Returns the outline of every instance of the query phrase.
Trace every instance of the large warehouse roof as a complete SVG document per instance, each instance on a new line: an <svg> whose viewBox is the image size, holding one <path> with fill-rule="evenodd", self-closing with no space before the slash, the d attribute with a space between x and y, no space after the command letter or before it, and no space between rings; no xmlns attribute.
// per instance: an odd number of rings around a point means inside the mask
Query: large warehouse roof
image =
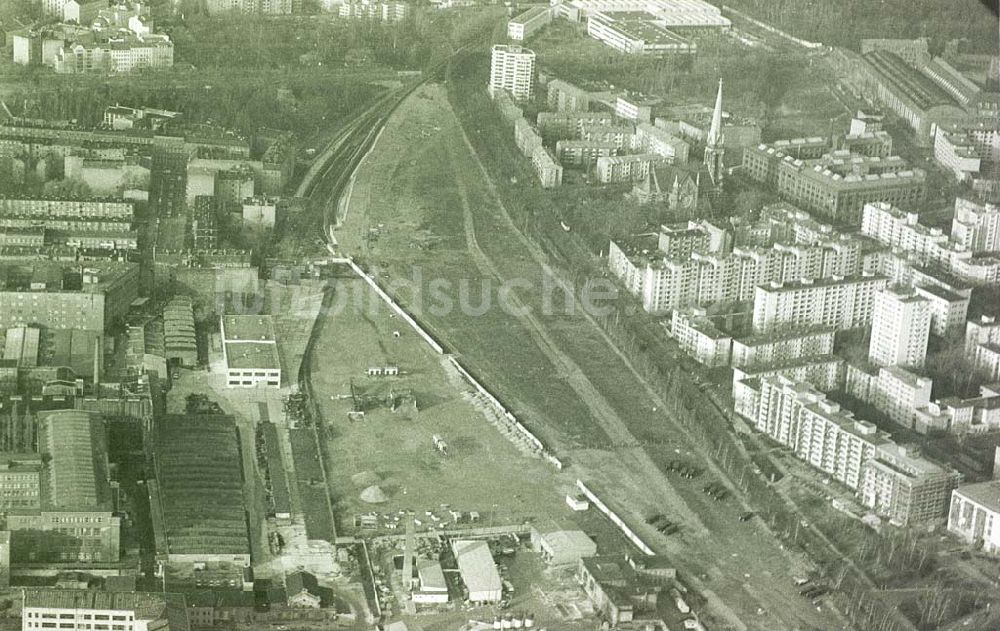
<svg viewBox="0 0 1000 631"><path fill-rule="evenodd" d="M50 457L45 470L47 481L47 499L45 507L63 509L83 509L106 508L110 500L110 490L107 467L107 442L104 425L99 417L88 412L75 410L57 410L40 414L39 441L39 450Z"/></svg>
<svg viewBox="0 0 1000 631"><path fill-rule="evenodd" d="M249 547L243 495L240 450L234 420L227 416L178 416L164 418L157 429L155 453L161 518L160 530L164 536L168 554L175 555L248 554Z"/></svg>
<svg viewBox="0 0 1000 631"><path fill-rule="evenodd" d="M468 589L471 594L487 592L499 592L502 587L501 579L486 541L459 540L453 542L453 549L460 574Z"/></svg>

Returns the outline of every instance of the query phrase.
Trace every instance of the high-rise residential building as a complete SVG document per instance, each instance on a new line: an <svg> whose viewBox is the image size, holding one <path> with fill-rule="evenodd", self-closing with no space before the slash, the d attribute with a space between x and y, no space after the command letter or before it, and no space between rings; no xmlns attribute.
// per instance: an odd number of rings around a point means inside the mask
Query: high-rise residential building
<svg viewBox="0 0 1000 631"><path fill-rule="evenodd" d="M793 281L782 283L775 281L756 287L754 299L753 328L756 333L770 332L786 326L800 327L822 325L836 327L839 331L870 325L874 312L875 294L887 286L887 279L883 276L864 274L852 276Z"/></svg>
<svg viewBox="0 0 1000 631"><path fill-rule="evenodd" d="M847 274L856 274L861 270L858 244L849 242L820 242L815 244L789 245L777 243L770 247L737 247L728 252L728 246L701 252L693 245L686 255L689 240L665 231L660 233L660 243L612 243L609 249L609 267L615 275L624 280L631 292L642 297L644 308L651 313L660 313L680 306L709 304L727 301L748 301L753 299L758 285L776 282L781 283L794 280L832 278Z"/></svg>
<svg viewBox="0 0 1000 631"><path fill-rule="evenodd" d="M778 376L767 376L737 382L734 386L736 412L749 420L753 427L791 449L797 457L842 483L857 494L862 504L895 522L904 525L933 520L943 516L947 506L947 498L959 479L959 474L924 459L900 447L870 422L859 420L810 385Z"/></svg>
<svg viewBox="0 0 1000 631"><path fill-rule="evenodd" d="M529 49L514 45L493 45L491 59L491 70L489 87L491 92L504 90L511 94L515 100L527 100L532 98L535 66L535 53Z"/></svg>
<svg viewBox="0 0 1000 631"><path fill-rule="evenodd" d="M995 555L1000 553L1000 479L985 482L963 485L952 491L950 508L947 527L948 531L958 536L967 543L978 546L986 553Z"/></svg>
<svg viewBox="0 0 1000 631"><path fill-rule="evenodd" d="M871 508L878 514L889 519L891 523L902 527L936 520L946 514L950 495L962 476L956 471L947 469L920 457L909 449L899 445L891 444L878 447L875 458L865 464L859 496L863 505Z"/></svg>
<svg viewBox="0 0 1000 631"><path fill-rule="evenodd" d="M683 350L695 357L700 363L710 367L724 366L729 364L732 341L732 336L721 331L707 318L705 310L697 307L691 307L674 310L671 321L671 334Z"/></svg>
<svg viewBox="0 0 1000 631"><path fill-rule="evenodd" d="M869 361L878 366L922 367L925 361L931 322L930 302L909 288L891 287L877 293L875 299L875 306L868 355Z"/></svg>
<svg viewBox="0 0 1000 631"><path fill-rule="evenodd" d="M951 239L972 252L1000 252L1000 206L965 198L959 197L955 201L955 214L952 224Z"/></svg>
<svg viewBox="0 0 1000 631"><path fill-rule="evenodd" d="M781 330L771 334L756 335L734 338L731 365L738 368L749 368L787 362L806 356L828 355L833 353L835 328L828 326L819 326L800 329Z"/></svg>

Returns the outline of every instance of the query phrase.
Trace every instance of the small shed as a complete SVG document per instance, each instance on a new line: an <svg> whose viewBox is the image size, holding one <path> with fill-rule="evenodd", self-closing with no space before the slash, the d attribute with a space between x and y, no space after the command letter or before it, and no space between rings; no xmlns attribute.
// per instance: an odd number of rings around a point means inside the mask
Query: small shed
<svg viewBox="0 0 1000 631"><path fill-rule="evenodd" d="M543 532L536 528L532 528L531 539L533 549L540 554L543 560L551 566L559 566L577 564L581 558L596 556L596 543L581 530L555 530Z"/></svg>

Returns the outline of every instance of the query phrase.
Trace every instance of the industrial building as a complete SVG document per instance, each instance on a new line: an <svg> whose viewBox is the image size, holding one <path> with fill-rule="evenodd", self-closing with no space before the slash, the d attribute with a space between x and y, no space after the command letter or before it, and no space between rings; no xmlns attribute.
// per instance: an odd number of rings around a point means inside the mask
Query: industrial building
<svg viewBox="0 0 1000 631"><path fill-rule="evenodd" d="M508 38L514 41L523 41L551 22L552 18L552 10L547 6L534 6L512 18L508 22Z"/></svg>
<svg viewBox="0 0 1000 631"><path fill-rule="evenodd" d="M13 563L66 563L75 565L97 563L117 563L120 555L120 518L115 516L109 474L107 437L103 419L89 412L74 410L60 410L39 413L38 447L40 456L37 462L18 460L5 473L18 476L18 494L10 500L18 505L7 512L7 529L11 531L11 559Z"/></svg>
<svg viewBox="0 0 1000 631"><path fill-rule="evenodd" d="M582 558L595 556L597 551L595 542L585 533L579 530L567 530L556 528L552 529L533 527L530 534L533 549L539 554L544 562L551 567L577 565Z"/></svg>
<svg viewBox="0 0 1000 631"><path fill-rule="evenodd" d="M21 614L23 631L36 631L49 628L89 631L103 629L127 631L187 631L191 628L184 596L180 594L137 592L121 592L87 589L60 589L26 588L21 593Z"/></svg>
<svg viewBox="0 0 1000 631"><path fill-rule="evenodd" d="M221 341L227 376L226 384L230 387L251 387L260 386L279 387L281 383L281 369L272 316L260 315L258 316L222 316L220 320Z"/></svg>
<svg viewBox="0 0 1000 631"><path fill-rule="evenodd" d="M473 603L487 603L500 602L502 595L502 582L493 559L487 542L480 540L453 540L452 549L463 582L468 592L467 599Z"/></svg>
<svg viewBox="0 0 1000 631"><path fill-rule="evenodd" d="M147 481L155 536L157 560L162 564L228 563L242 567L250 564L249 536L243 492L242 464L236 426L233 418L225 416L189 416L165 417L155 427L153 439L153 477Z"/></svg>

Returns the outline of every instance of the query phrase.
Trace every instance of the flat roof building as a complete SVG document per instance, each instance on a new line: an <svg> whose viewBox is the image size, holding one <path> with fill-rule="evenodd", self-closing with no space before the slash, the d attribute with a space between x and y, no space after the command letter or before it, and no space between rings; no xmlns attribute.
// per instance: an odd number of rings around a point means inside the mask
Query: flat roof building
<svg viewBox="0 0 1000 631"><path fill-rule="evenodd" d="M1000 553L1000 479L985 482L962 485L952 491L947 529L967 543L981 547L984 552L995 555Z"/></svg>
<svg viewBox="0 0 1000 631"><path fill-rule="evenodd" d="M227 372L227 385L231 387L254 387L259 385L279 388L281 384L281 368L272 316L266 315L257 316L221 316L220 324L223 354Z"/></svg>
<svg viewBox="0 0 1000 631"><path fill-rule="evenodd" d="M552 18L552 11L550 7L546 6L536 6L530 8L514 17L508 21L508 38L514 41L523 41L551 22Z"/></svg>
<svg viewBox="0 0 1000 631"><path fill-rule="evenodd" d="M136 592L120 592L97 590L49 589L29 588L22 591L21 615L23 631L35 631L47 628L71 629L80 631L104 628L125 631L189 631L190 627L184 596L180 594Z"/></svg>
<svg viewBox="0 0 1000 631"><path fill-rule="evenodd" d="M530 99L533 93L535 66L535 53L527 48L499 44L492 47L491 58L491 70L489 88L491 93L502 90L510 93L515 101L521 101Z"/></svg>

